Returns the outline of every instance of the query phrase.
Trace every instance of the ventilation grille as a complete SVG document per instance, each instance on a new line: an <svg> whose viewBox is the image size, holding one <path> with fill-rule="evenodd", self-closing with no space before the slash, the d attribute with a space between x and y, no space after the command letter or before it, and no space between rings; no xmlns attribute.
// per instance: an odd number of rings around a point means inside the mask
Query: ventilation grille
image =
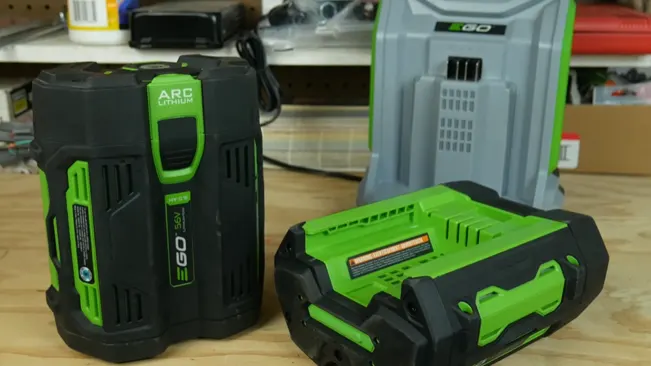
<svg viewBox="0 0 651 366"><path fill-rule="evenodd" d="M73 198L77 203L89 205L90 203L90 187L88 179L89 173L87 164L78 164L71 167L69 174L69 184L71 189L74 196Z"/></svg>
<svg viewBox="0 0 651 366"><path fill-rule="evenodd" d="M232 266L225 279L225 292L229 304L235 303L241 301L247 300L253 292L256 286L256 281L258 277L258 269L252 255L248 255L246 259L237 265Z"/></svg>
<svg viewBox="0 0 651 366"><path fill-rule="evenodd" d="M224 168L224 175L225 179L234 183L239 184L245 187L249 187L253 185L255 180L255 161L253 145L250 141L249 141L226 145L223 150Z"/></svg>
<svg viewBox="0 0 651 366"><path fill-rule="evenodd" d="M389 285L394 286L398 285L402 283L404 279L404 272L412 268L413 266L405 265L399 269L395 269L387 273L380 274L377 278L382 282L386 283ZM433 254L426 256L422 257L415 266L425 264L440 257L444 256L443 252L440 254Z"/></svg>
<svg viewBox="0 0 651 366"><path fill-rule="evenodd" d="M371 223L375 223L383 221L392 218L410 213L414 211L415 206L413 205L404 206L377 214L357 220L350 221L346 223L328 228L328 233L333 233L336 231L361 225L365 225Z"/></svg>
<svg viewBox="0 0 651 366"><path fill-rule="evenodd" d="M440 107L441 111L464 112L474 113L476 106L476 91L472 90L453 89L449 88L445 88L441 90Z"/></svg>
<svg viewBox="0 0 651 366"><path fill-rule="evenodd" d="M123 161L117 164L102 165L102 176L104 184L105 196L105 206L107 211L120 207L134 192L134 186L132 166L130 162Z"/></svg>
<svg viewBox="0 0 651 366"><path fill-rule="evenodd" d="M136 324L142 321L144 317L143 310L143 301L142 294L138 291L131 289L127 289L114 285L113 286L113 295L115 303L115 324L119 326L122 325Z"/></svg>
<svg viewBox="0 0 651 366"><path fill-rule="evenodd" d="M258 290L259 269L257 264L259 240L256 229L257 222L256 209L256 153L254 140L243 140L223 145L221 152L221 171L223 186L222 194L226 197L219 206L222 213L222 235L224 274L223 283L225 304L230 305L249 301ZM249 208L234 211L231 206L236 202Z"/></svg>
<svg viewBox="0 0 651 366"><path fill-rule="evenodd" d="M83 311L90 319L100 319L102 317L98 291L96 287L86 286L81 286L80 300Z"/></svg>
<svg viewBox="0 0 651 366"><path fill-rule="evenodd" d="M399 269L393 270L387 273L382 274L378 276L378 279L388 284L393 286L398 285L403 282L404 276L404 272L412 267L408 266L404 266Z"/></svg>
<svg viewBox="0 0 651 366"><path fill-rule="evenodd" d="M447 151L465 153L472 153L472 145L474 120L442 118L440 120L438 144L439 151Z"/></svg>
<svg viewBox="0 0 651 366"><path fill-rule="evenodd" d="M482 239L482 232L485 230L490 228L499 223L499 222L488 218L480 217L463 217L465 218L453 219L448 219L446 222L446 240L466 246L466 247L480 244Z"/></svg>
<svg viewBox="0 0 651 366"><path fill-rule="evenodd" d="M473 136L475 128L476 104L476 91L460 88L444 88L441 90L440 107L440 116L438 128L437 142L439 151L453 152L458 153L471 153L473 149Z"/></svg>

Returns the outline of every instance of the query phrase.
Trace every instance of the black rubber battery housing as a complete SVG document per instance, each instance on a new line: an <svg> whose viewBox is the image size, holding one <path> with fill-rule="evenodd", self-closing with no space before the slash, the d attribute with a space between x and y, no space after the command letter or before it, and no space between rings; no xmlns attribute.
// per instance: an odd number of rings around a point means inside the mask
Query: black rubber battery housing
<svg viewBox="0 0 651 366"><path fill-rule="evenodd" d="M58 332L67 345L80 352L111 362L133 361L157 356L173 343L196 338L221 339L255 326L260 313L264 267L264 202L261 129L259 125L256 74L243 59L187 55L172 63L148 63L107 70L94 63L67 65L42 72L33 85L35 138L31 146L40 169L51 278L46 300L53 313Z"/></svg>

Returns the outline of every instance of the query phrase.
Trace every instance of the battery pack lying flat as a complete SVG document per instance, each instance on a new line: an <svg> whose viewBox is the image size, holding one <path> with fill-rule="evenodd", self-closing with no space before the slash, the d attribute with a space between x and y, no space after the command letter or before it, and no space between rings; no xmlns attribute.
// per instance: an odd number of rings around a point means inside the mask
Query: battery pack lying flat
<svg viewBox="0 0 651 366"><path fill-rule="evenodd" d="M490 365L556 331L579 316L602 290L610 258L594 220L590 217L562 210L542 211L499 198L496 192L474 183L457 182L423 190L296 225L288 231L275 257L276 289L292 339L307 356L320 366L467 366Z"/></svg>

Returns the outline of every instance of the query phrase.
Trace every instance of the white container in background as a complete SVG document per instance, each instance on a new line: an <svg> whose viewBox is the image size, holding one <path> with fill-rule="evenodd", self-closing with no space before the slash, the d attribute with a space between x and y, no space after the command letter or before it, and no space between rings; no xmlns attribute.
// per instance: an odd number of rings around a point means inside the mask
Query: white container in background
<svg viewBox="0 0 651 366"><path fill-rule="evenodd" d="M128 43L130 36L128 28L128 12L138 6L139 0L67 0L68 10L68 19L69 37L72 42L88 45L120 45Z"/></svg>

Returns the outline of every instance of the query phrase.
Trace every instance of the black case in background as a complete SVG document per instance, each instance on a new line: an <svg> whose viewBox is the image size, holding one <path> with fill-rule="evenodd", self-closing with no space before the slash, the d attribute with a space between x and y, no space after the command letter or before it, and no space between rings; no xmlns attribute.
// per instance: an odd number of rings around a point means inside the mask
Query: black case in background
<svg viewBox="0 0 651 366"><path fill-rule="evenodd" d="M238 2L208 1L176 1L174 2L162 3L136 9L130 13L130 29L131 35L129 45L134 48L143 49L153 48L184 49L221 49L227 41L242 29L245 16L245 10L244 5Z"/></svg>

